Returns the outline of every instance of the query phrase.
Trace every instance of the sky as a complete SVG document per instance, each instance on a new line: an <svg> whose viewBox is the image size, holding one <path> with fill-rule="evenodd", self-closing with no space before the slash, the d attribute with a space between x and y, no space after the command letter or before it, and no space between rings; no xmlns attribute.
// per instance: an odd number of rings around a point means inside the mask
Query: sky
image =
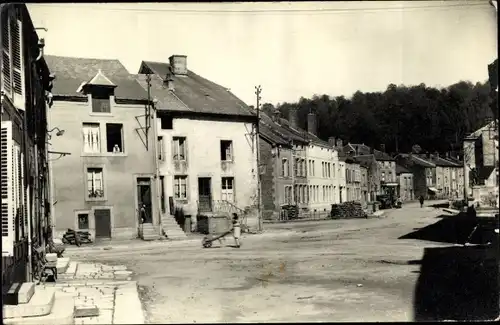
<svg viewBox="0 0 500 325"><path fill-rule="evenodd" d="M423 83L429 86L445 87L462 80L481 83L488 78L487 67L497 56L497 23L495 10L486 0L458 1L375 1L247 3L143 3L73 4L27 4L35 27L45 27L48 31L38 30L39 36L46 40L45 54L91 58L118 59L132 73L137 73L142 60L166 62L172 54L187 55L188 69L229 89L249 105L255 105L255 85L262 85L262 102L279 103L296 101L301 97L310 97L314 94L349 97L358 90L368 92L385 90L389 83L411 85Z"/></svg>

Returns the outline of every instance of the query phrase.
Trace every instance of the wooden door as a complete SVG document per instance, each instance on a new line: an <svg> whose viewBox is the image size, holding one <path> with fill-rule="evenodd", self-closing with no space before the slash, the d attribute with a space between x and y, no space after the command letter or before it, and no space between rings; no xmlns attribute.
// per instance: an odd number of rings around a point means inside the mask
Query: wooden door
<svg viewBox="0 0 500 325"><path fill-rule="evenodd" d="M99 238L111 238L111 210L109 209L95 209L94 213L95 221L95 235L96 239Z"/></svg>
<svg viewBox="0 0 500 325"><path fill-rule="evenodd" d="M211 190L211 178L198 178L199 204L199 211L202 212L211 212L212 210L212 204L211 199L212 201Z"/></svg>

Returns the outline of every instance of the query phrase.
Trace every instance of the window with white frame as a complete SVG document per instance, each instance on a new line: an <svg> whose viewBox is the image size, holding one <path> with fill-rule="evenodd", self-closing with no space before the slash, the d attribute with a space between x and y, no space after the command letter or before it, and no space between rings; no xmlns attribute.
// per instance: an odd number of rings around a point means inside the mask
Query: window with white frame
<svg viewBox="0 0 500 325"><path fill-rule="evenodd" d="M103 199L104 197L103 171L103 168L87 168L87 193L88 199Z"/></svg>
<svg viewBox="0 0 500 325"><path fill-rule="evenodd" d="M222 182L221 199L230 202L234 202L234 178L232 177L224 177L222 178Z"/></svg>
<svg viewBox="0 0 500 325"><path fill-rule="evenodd" d="M173 160L176 161L183 161L187 160L186 157L186 138L184 137L174 137L173 140Z"/></svg>
<svg viewBox="0 0 500 325"><path fill-rule="evenodd" d="M186 200L187 198L187 176L174 176L174 198L177 200Z"/></svg>
<svg viewBox="0 0 500 325"><path fill-rule="evenodd" d="M285 186L284 198L284 202L282 203L289 204L293 204L292 193L292 186Z"/></svg>
<svg viewBox="0 0 500 325"><path fill-rule="evenodd" d="M101 150L101 148L100 125L97 123L83 123L82 131L83 133L83 151L86 153L99 153Z"/></svg>
<svg viewBox="0 0 500 325"><path fill-rule="evenodd" d="M157 150L158 160L164 160L164 147L163 136L158 136L157 141Z"/></svg>
<svg viewBox="0 0 500 325"><path fill-rule="evenodd" d="M295 159L294 170L294 174L295 176L299 176L299 161L301 161L297 158Z"/></svg>

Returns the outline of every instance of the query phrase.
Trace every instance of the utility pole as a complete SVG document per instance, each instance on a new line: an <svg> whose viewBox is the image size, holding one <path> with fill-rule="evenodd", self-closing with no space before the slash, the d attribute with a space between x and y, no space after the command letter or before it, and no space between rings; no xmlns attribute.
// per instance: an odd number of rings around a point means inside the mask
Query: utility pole
<svg viewBox="0 0 500 325"><path fill-rule="evenodd" d="M256 113L257 117L256 132L256 148L257 170L257 186L258 198L257 202L258 216L258 231L261 232L263 227L261 205L261 184L260 161L260 130L259 126L260 122L260 104L262 88L259 84L259 86L255 86L256 102Z"/></svg>

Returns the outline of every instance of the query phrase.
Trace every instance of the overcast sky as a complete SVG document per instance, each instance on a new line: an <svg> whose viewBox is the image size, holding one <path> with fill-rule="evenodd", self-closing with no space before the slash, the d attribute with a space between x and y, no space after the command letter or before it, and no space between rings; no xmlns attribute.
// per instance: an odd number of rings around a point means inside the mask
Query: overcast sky
<svg viewBox="0 0 500 325"><path fill-rule="evenodd" d="M119 59L131 73L137 73L141 60L166 61L171 54L187 54L188 68L197 73L228 88L249 104L255 103L254 86L261 83L263 102L297 101L301 96L309 97L314 94L343 95L349 97L356 91L383 91L389 83L410 85L424 83L430 86L447 86L461 80L482 81L487 80L487 65L497 57L497 34L495 9L485 0L468 1L412 1L268 3L207 3L77 4L27 4L35 26L48 28L48 32L39 31L40 36L45 37L47 54L79 57Z"/></svg>

